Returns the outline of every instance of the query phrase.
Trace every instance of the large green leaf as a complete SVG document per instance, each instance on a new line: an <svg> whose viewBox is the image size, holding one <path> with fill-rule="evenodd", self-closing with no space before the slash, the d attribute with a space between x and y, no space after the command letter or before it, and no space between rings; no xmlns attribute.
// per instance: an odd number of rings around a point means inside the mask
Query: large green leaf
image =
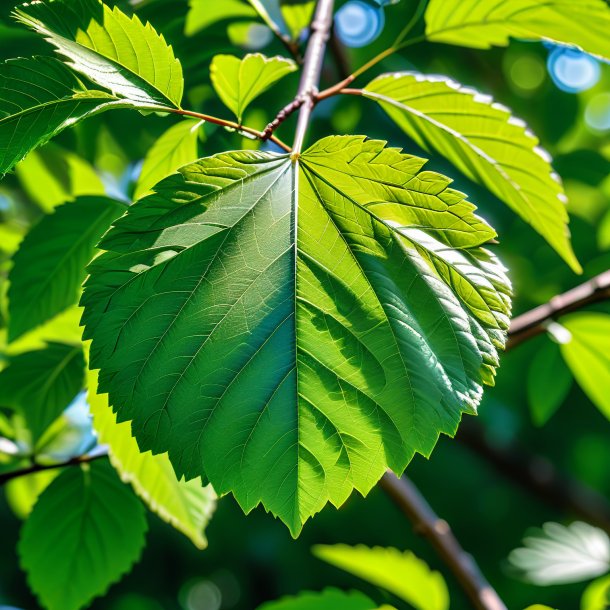
<svg viewBox="0 0 610 610"><path fill-rule="evenodd" d="M473 213L474 207L439 174L422 170L425 161L359 136L326 137L293 161L289 156L246 151L223 154L198 161L157 185L154 194L136 203L112 228L99 246L107 251L93 261L83 295L85 336L92 339L91 366L100 369L100 390L107 393L120 421L133 420L132 430L142 450L168 453L178 476L203 477L221 494L231 491L246 512L261 502L297 535L305 521L329 502L341 506L354 488L366 495L388 467L401 473L416 451L429 456L440 433L454 434L463 411L475 412L485 382L491 382L508 323L509 285L499 261L481 247L495 232Z"/></svg>
<svg viewBox="0 0 610 610"><path fill-rule="evenodd" d="M14 407L23 414L32 436L33 446L48 427L61 413L83 387L84 363L81 345L76 346L59 343L50 343L46 348L22 353L12 358L8 366L0 372L0 405Z"/></svg>
<svg viewBox="0 0 610 610"><path fill-rule="evenodd" d="M410 552L402 552L396 549L379 547L369 548L361 545L354 547L343 545L326 546L318 545L313 548L314 555L331 564L363 579L392 593L418 610L449 610L449 595L445 581L441 574L430 570L427 564Z"/></svg>
<svg viewBox="0 0 610 610"><path fill-rule="evenodd" d="M143 499L150 509L188 537L196 547L203 549L208 545L204 532L215 507L216 496L211 486L203 487L200 478L189 481L178 481L167 455L153 455L149 452L140 453L136 440L132 437L129 423L118 423L108 403L107 394L97 394L97 371L88 371L88 399L100 443L108 445L111 461L123 481L131 484L138 495Z"/></svg>
<svg viewBox="0 0 610 610"><path fill-rule="evenodd" d="M602 58L610 59L610 46L607 33L610 29L610 8L605 0L546 0L542 2L538 0L430 0L425 16L426 22L426 35L429 40L477 48L487 48L507 45L510 37L538 40L549 40L576 47Z"/></svg>
<svg viewBox="0 0 610 610"><path fill-rule="evenodd" d="M195 119L183 120L169 128L155 143L146 154L140 175L137 182L133 198L138 199L149 192L157 182L178 170L182 166L197 159L197 152L198 130L202 122Z"/></svg>
<svg viewBox="0 0 610 610"><path fill-rule="evenodd" d="M138 559L144 544L147 526L142 505L129 488L123 484L108 463L98 461L87 465L67 469L47 487L38 500L22 530L18 548L21 564L27 574L30 586L46 610L77 610L88 606L93 598L103 594L111 584L119 580Z"/></svg>
<svg viewBox="0 0 610 610"><path fill-rule="evenodd" d="M285 597L279 600L265 603L257 608L259 610L376 610L379 606L365 595L357 591L345 592L332 588L328 588L321 592L304 592L294 596Z"/></svg>
<svg viewBox="0 0 610 610"><path fill-rule="evenodd" d="M610 419L610 355L609 347L610 343L610 315L593 312L571 314L562 318L560 323L571 333L571 341L561 344L561 352L567 364L578 383L591 400L608 419Z"/></svg>
<svg viewBox="0 0 610 610"><path fill-rule="evenodd" d="M94 254L95 246L112 221L125 211L126 205L109 198L98 196L83 196L74 201L57 207L53 213L42 218L26 236L13 258L14 263L9 276L10 284L8 293L9 303L9 340L13 340L46 321L78 301L81 285L86 275L85 267Z"/></svg>
<svg viewBox="0 0 610 610"><path fill-rule="evenodd" d="M181 64L175 57L172 49L149 23L143 24L137 16L129 17L116 7L111 8L96 0L49 0L45 2L33 2L16 9L16 15L19 20L46 38L69 62L70 66L97 84L138 105L180 107L184 85Z"/></svg>
<svg viewBox="0 0 610 610"><path fill-rule="evenodd" d="M382 75L371 82L364 90L365 95L377 101L406 134L426 150L434 151L444 156L469 178L483 185L508 205L546 239L575 271L581 270L572 250L567 225L566 197L560 180L551 167L549 155L538 147L538 140L526 127L524 123L511 115L510 111L492 100L443 77L432 77L409 72Z"/></svg>
<svg viewBox="0 0 610 610"><path fill-rule="evenodd" d="M43 144L67 127L93 114L105 109L123 105L116 98L102 91L86 90L70 70L57 60L52 58L39 57L28 59L18 59L0 62L0 177L26 156L29 151Z"/></svg>
<svg viewBox="0 0 610 610"><path fill-rule="evenodd" d="M246 55L243 59L230 55L216 55L211 62L210 73L212 84L224 104L236 115L237 119L241 123L245 110L251 102L285 76L298 68L294 61L278 56L269 58L259 53Z"/></svg>

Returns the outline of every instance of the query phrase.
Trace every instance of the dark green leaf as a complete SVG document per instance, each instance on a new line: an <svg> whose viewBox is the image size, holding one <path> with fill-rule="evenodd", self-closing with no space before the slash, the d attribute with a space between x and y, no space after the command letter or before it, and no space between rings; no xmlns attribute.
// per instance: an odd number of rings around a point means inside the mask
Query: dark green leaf
<svg viewBox="0 0 610 610"><path fill-rule="evenodd" d="M379 606L363 594L355 591L345 592L335 589L329 588L319 593L305 592L295 596L285 597L277 601L269 602L259 606L258 610L376 610Z"/></svg>

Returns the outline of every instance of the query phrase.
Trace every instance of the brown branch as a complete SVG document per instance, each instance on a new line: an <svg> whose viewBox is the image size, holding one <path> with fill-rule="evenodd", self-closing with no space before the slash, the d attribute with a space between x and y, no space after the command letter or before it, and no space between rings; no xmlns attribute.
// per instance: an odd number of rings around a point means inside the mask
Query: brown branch
<svg viewBox="0 0 610 610"><path fill-rule="evenodd" d="M512 349L526 340L545 332L548 323L560 316L580 309L588 305L610 299L610 269L600 274L588 281L562 294L553 297L549 302L519 316L513 320L508 333L509 337L506 349Z"/></svg>
<svg viewBox="0 0 610 610"><path fill-rule="evenodd" d="M51 464L43 464L35 463L29 466L0 474L0 485L3 485L9 481L16 478L48 470L84 464L108 456L106 449L99 448L87 454L71 458L62 462Z"/></svg>
<svg viewBox="0 0 610 610"><path fill-rule="evenodd" d="M475 610L508 610L505 605L485 578L472 556L465 552L454 535L448 523L438 517L413 483L406 477L398 478L389 470L382 478L380 483L382 488L409 519L413 525L415 532L425 537L434 548L440 557L452 572L471 601Z"/></svg>

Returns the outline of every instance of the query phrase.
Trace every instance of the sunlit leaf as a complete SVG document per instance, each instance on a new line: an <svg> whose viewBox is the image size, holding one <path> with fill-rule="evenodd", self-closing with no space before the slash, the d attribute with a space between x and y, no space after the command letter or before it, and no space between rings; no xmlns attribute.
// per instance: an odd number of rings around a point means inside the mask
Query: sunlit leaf
<svg viewBox="0 0 610 610"><path fill-rule="evenodd" d="M580 610L607 610L610 605L610 576L604 576L589 584L583 593L580 604Z"/></svg>
<svg viewBox="0 0 610 610"><path fill-rule="evenodd" d="M97 461L87 465L68 468L47 487L40 497L22 530L18 548L21 564L27 575L29 584L46 610L77 610L88 606L93 598L105 593L109 586L129 570L140 555L147 527L143 507L129 487L123 484L108 462Z"/></svg>
<svg viewBox="0 0 610 610"><path fill-rule="evenodd" d="M98 434L100 443L108 445L111 461L123 481L132 485L135 491L153 512L187 536L197 548L204 549L207 545L204 531L215 508L216 496L211 486L204 487L199 478L188 481L178 481L167 455L153 455L149 452L140 453L136 440L132 437L129 423L117 423L106 394L97 394L97 371L88 371L88 398L94 420L94 427Z"/></svg>
<svg viewBox="0 0 610 610"><path fill-rule="evenodd" d="M574 2L563 0L546 0L542 2L535 0L430 0L425 16L427 38L432 41L484 49L493 46L506 46L510 37L531 40L548 40L567 45L574 46L599 57L610 59L610 48L608 42L608 32L610 28L610 9L604 0L581 0Z"/></svg>
<svg viewBox="0 0 610 610"><path fill-rule="evenodd" d="M571 334L571 341L561 344L561 351L567 364L578 383L591 400L606 417L610 419L610 352L610 315L592 312L572 314L561 318L561 323Z"/></svg>
<svg viewBox="0 0 610 610"><path fill-rule="evenodd" d="M336 589L328 588L323 591L318 593L310 592L304 592L294 596L286 597L276 601L268 602L258 607L258 610L376 610L379 606L363 594L355 591L345 592Z"/></svg>
<svg viewBox="0 0 610 610"><path fill-rule="evenodd" d="M4 488L8 505L16 516L21 519L25 519L31 512L35 503L40 495L56 477L60 472L57 470L52 469L50 470L45 470L25 476L17 477L7 482Z"/></svg>
<svg viewBox="0 0 610 610"><path fill-rule="evenodd" d="M132 420L132 430L141 449L167 453L178 475L210 481L219 494L232 491L246 513L260 502L298 534L304 522L330 502L341 506L354 488L366 495L389 467L401 473L416 451L429 456L440 433L454 434L463 411L475 412L485 382L491 383L508 324L510 287L501 263L481 246L495 234L474 212L474 207L441 175L423 170L424 160L359 136L322 139L295 162L287 155L244 151L217 155L189 165L156 186L154 194L135 203L107 234L99 246L106 251L92 262L83 297L86 338L92 338L91 367L100 369L100 390L108 394L119 421Z"/></svg>
<svg viewBox="0 0 610 610"><path fill-rule="evenodd" d="M513 117L508 109L493 102L491 98L443 77L432 77L409 72L382 75L366 86L364 94L378 102L393 120L416 142L425 149L439 153L445 157L469 178L483 185L508 205L546 239L549 243L575 271L580 271L580 266L574 255L569 237L566 198L560 179L553 171L548 154L538 147L538 139L528 130L523 122Z"/></svg>
<svg viewBox="0 0 610 610"><path fill-rule="evenodd" d="M188 119L170 127L155 143L149 150L145 158L141 173L136 184L134 199L138 199L148 192L157 182L178 170L182 166L197 159L198 129L202 122L194 119Z"/></svg>
<svg viewBox="0 0 610 610"><path fill-rule="evenodd" d="M224 0L217 2L211 2L208 0L189 0L189 10L186 21L185 32L187 35L191 35L218 22L232 19L241 18L256 19L257 13L253 6L246 0Z"/></svg>
<svg viewBox="0 0 610 610"><path fill-rule="evenodd" d="M293 40L298 40L300 35L310 24L312 20L314 11L316 4L315 0L279 0L279 3L284 21Z"/></svg>
<svg viewBox="0 0 610 610"><path fill-rule="evenodd" d="M143 24L137 16L129 17L116 7L111 8L96 0L50 0L46 2L31 2L16 9L16 15L19 20L47 39L69 63L72 68L81 73L95 83L132 102L145 105L179 107L182 99L184 85L181 64L175 57L172 49L149 23Z"/></svg>
<svg viewBox="0 0 610 610"><path fill-rule="evenodd" d="M610 570L610 540L603 530L582 522L575 522L566 527L557 523L545 523L542 529L523 539L524 547L513 550L509 556L509 561L528 581L540 586L583 581L603 574Z"/></svg>
<svg viewBox="0 0 610 610"><path fill-rule="evenodd" d="M418 610L449 610L449 595L445 581L441 574L430 570L427 564L408 551L404 552L391 548L338 545L330 546L317 545L313 549L314 555L321 559L392 593Z"/></svg>
<svg viewBox="0 0 610 610"><path fill-rule="evenodd" d="M35 225L22 242L13 259L14 264L9 275L10 285L8 293L9 303L9 340L14 340L77 302L81 285L86 275L85 267L94 254L95 246L112 221L125 212L125 205L107 197L95 196L83 196L77 200L57 207L53 213L44 217Z"/></svg>
<svg viewBox="0 0 610 610"><path fill-rule="evenodd" d="M236 116L240 124L246 109L251 102L285 76L297 69L294 61L278 56L269 58L259 53L246 55L243 59L230 55L217 55L213 58L210 68L211 81L217 93L223 102Z"/></svg>

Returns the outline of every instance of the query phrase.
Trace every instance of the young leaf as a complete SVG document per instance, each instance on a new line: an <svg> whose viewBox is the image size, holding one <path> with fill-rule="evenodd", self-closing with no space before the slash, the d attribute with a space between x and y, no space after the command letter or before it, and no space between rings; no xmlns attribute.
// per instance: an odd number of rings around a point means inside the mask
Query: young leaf
<svg viewBox="0 0 610 610"><path fill-rule="evenodd" d="M404 552L391 548L357 546L337 545L331 546L317 545L312 549L314 555L321 559L392 593L418 610L449 610L449 595L445 581L441 574L430 570L427 564L408 551Z"/></svg>
<svg viewBox="0 0 610 610"><path fill-rule="evenodd" d="M108 445L111 462L123 481L131 484L135 492L142 498L149 508L165 521L187 536L197 548L202 549L208 545L204 532L215 508L216 495L211 486L204 487L199 478L188 481L178 481L167 455L153 455L149 452L141 453L136 440L132 437L129 423L117 423L106 394L97 394L97 371L88 371L88 400L100 443Z"/></svg>
<svg viewBox="0 0 610 610"><path fill-rule="evenodd" d="M24 417L32 436L32 444L35 445L47 428L62 412L83 387L84 363L81 345L76 346L59 343L50 343L46 348L19 354L11 359L9 365L0 372L0 395L3 403L20 411Z"/></svg>
<svg viewBox="0 0 610 610"><path fill-rule="evenodd" d="M87 338L92 338L91 367L100 369L100 390L108 393L120 421L130 420L141 450L167 451L178 476L203 477L220 494L232 491L246 512L261 502L298 534L304 522L330 502L341 506L354 488L366 495L388 467L402 473L415 451L429 456L440 433L454 434L463 411L474 412L497 361L497 349L503 345L510 307L508 282L498 261L479 246L495 235L445 176L421 170L425 161L359 136L324 138L294 161L276 154L245 151L217 155L189 165L156 186L154 194L137 202L112 228L99 246L106 251L92 262L82 301Z"/></svg>
<svg viewBox="0 0 610 610"><path fill-rule="evenodd" d="M580 610L607 610L610 597L610 575L606 575L596 580L589 584L583 593L581 600Z"/></svg>
<svg viewBox="0 0 610 610"><path fill-rule="evenodd" d="M77 610L88 606L92 599L105 593L109 586L120 579L138 559L144 545L147 528L144 509L130 489L123 484L107 462L97 461L87 465L68 468L47 487L40 497L22 530L18 548L21 565L27 574L29 584L46 610Z"/></svg>
<svg viewBox="0 0 610 610"><path fill-rule="evenodd" d="M294 596L285 597L279 600L265 603L257 608L259 610L376 610L379 606L365 595L357 591L345 592L332 588L328 588L321 592L303 592L298 595Z"/></svg>
<svg viewBox="0 0 610 610"><path fill-rule="evenodd" d="M84 196L74 201L57 207L53 213L42 218L26 236L13 258L14 264L9 275L10 284L8 292L9 304L9 340L14 340L77 302L81 285L86 275L85 267L92 257L97 243L112 222L126 210L125 205L107 197L95 196Z"/></svg>
<svg viewBox="0 0 610 610"><path fill-rule="evenodd" d="M220 2L209 2L209 0L189 0L189 11L186 18L185 33L188 35L192 35L220 21L240 18L253 19L257 19L257 12L253 6L246 0L223 0Z"/></svg>
<svg viewBox="0 0 610 610"><path fill-rule="evenodd" d="M278 56L269 58L259 53L246 55L243 60L231 55L217 55L213 58L210 68L210 73L212 85L223 102L236 116L239 122L241 123L245 110L251 102L285 76L297 69L294 61Z"/></svg>
<svg viewBox="0 0 610 610"><path fill-rule="evenodd" d="M138 199L148 192L157 182L178 170L182 166L197 159L197 152L198 130L202 122L194 119L186 119L169 128L155 143L147 153L134 193L134 199Z"/></svg>
<svg viewBox="0 0 610 610"><path fill-rule="evenodd" d="M582 271L572 249L567 224L566 197L560 180L551 167L549 155L538 147L538 140L526 127L524 123L511 115L510 111L489 98L443 77L432 77L409 72L382 75L371 82L364 90L364 94L378 102L403 131L424 149L437 152L446 158L470 179L483 185L508 205L547 240L550 244L575 271Z"/></svg>
<svg viewBox="0 0 610 610"><path fill-rule="evenodd" d="M610 394L608 390L610 386L610 354L608 348L610 344L610 316L602 313L588 312L590 313L577 313L561 318L561 324L571 333L571 341L561 345L561 352L567 364L578 383L590 399L606 417L610 420Z"/></svg>
<svg viewBox="0 0 610 610"><path fill-rule="evenodd" d="M314 11L316 4L315 0L279 0L282 16L293 40L298 40L301 34L310 24L312 20Z"/></svg>
<svg viewBox="0 0 610 610"><path fill-rule="evenodd" d="M137 16L129 17L116 7L111 8L97 0L50 0L46 2L32 2L15 9L17 19L47 39L68 61L70 66L97 84L138 105L180 108L184 85L181 64L175 57L172 49L149 23L143 24Z"/></svg>
<svg viewBox="0 0 610 610"><path fill-rule="evenodd" d="M67 127L91 115L106 109L123 105L117 99L105 92L85 89L70 70L56 59L43 57L27 59L17 59L0 62L0 177L26 156L29 151L43 144Z"/></svg>
<svg viewBox="0 0 610 610"><path fill-rule="evenodd" d="M494 46L507 46L510 37L532 40L548 40L564 45L576 47L601 58L610 59L610 48L608 44L608 32L610 28L610 9L604 0L581 0L574 2L563 0L524 0L517 2L508 2L504 0L430 0L425 16L427 38L432 41L485 49Z"/></svg>

